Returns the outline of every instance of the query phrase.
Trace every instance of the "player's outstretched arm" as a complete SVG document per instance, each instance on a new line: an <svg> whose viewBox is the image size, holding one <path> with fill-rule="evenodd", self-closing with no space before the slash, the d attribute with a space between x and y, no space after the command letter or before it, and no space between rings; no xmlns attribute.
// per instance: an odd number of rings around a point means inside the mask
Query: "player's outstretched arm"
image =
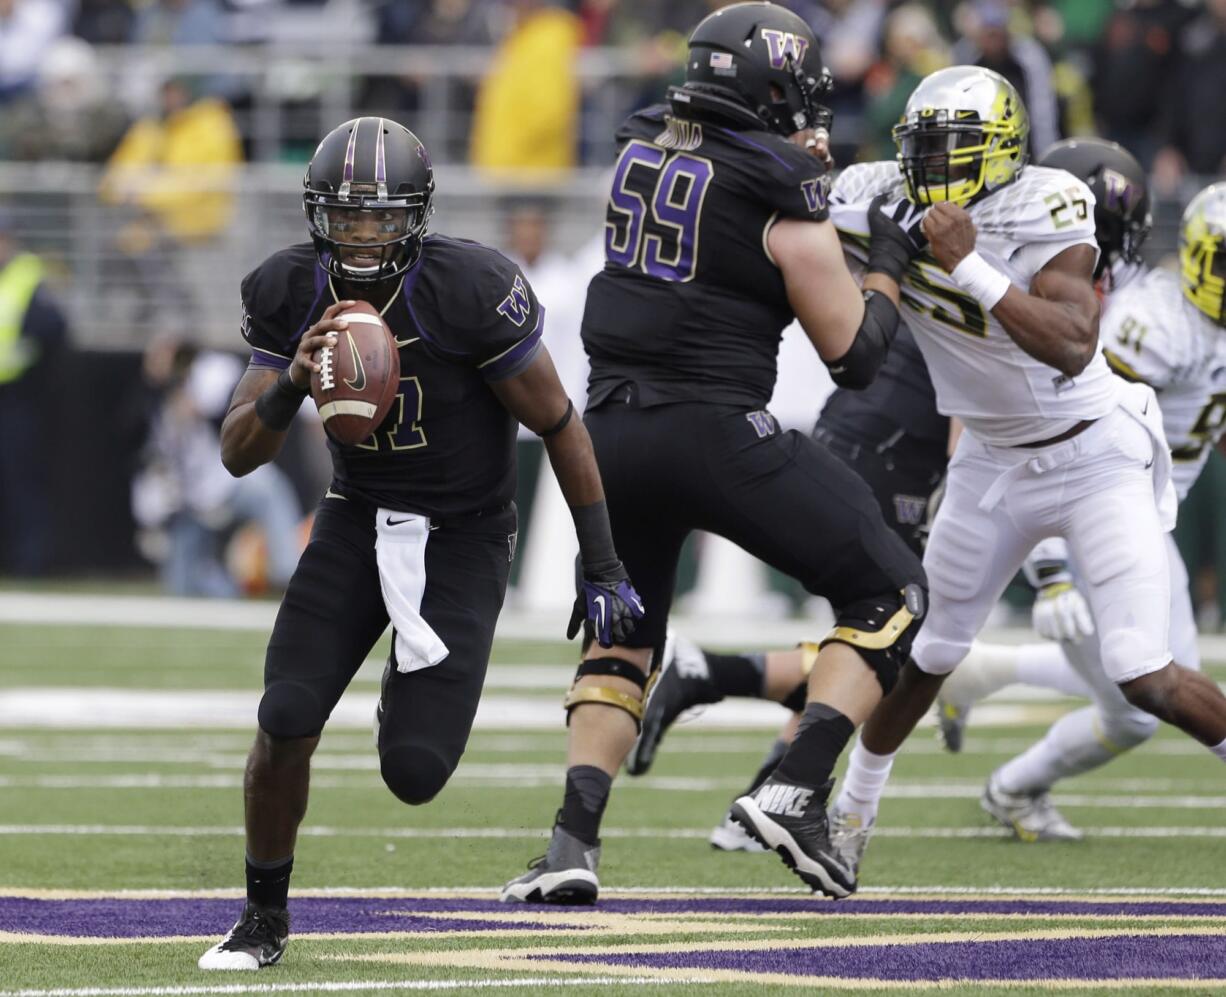
<svg viewBox="0 0 1226 997"><path fill-rule="evenodd" d="M863 293L846 267L838 235L832 222L783 219L772 226L766 240L771 257L782 272L790 305L805 332L838 385L860 389L872 382L885 357L898 325L898 283L871 275Z"/></svg>
<svg viewBox="0 0 1226 997"><path fill-rule="evenodd" d="M352 301L340 301L327 308L320 320L302 336L290 367L280 373L262 368L250 368L237 385L221 429L221 457L223 465L234 477L241 477L273 459L283 444L289 425L309 392L311 374L320 368L312 359L314 353L325 346L336 344L336 330L347 328L347 322L334 316L356 303Z"/></svg>
<svg viewBox="0 0 1226 997"><path fill-rule="evenodd" d="M1029 355L1071 377L1081 373L1092 359L1098 343L1099 302L1092 285L1096 253L1089 245L1073 245L1056 255L1034 276L1029 294L1011 283L1006 276L993 268L975 250L976 230L967 211L947 202L929 209L922 226L937 262L999 320L1009 337Z"/></svg>
<svg viewBox="0 0 1226 997"><path fill-rule="evenodd" d="M529 366L514 377L492 382L489 386L511 414L543 440L554 472L572 514L580 549L584 582L566 635L572 639L585 619L592 621L598 643L605 648L623 641L634 630L634 621L643 616L643 606L615 552L601 480L590 438L562 385L548 351L542 346Z"/></svg>

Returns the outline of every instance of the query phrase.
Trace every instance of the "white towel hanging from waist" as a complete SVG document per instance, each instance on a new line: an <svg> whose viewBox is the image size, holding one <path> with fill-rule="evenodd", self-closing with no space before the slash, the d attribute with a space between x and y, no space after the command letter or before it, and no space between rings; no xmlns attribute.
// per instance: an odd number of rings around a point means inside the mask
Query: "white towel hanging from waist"
<svg viewBox="0 0 1226 997"><path fill-rule="evenodd" d="M426 582L425 555L430 523L428 517L379 508L376 515L376 554L383 599L394 629L394 657L398 672L409 672L437 665L449 654L448 648L421 616L420 609Z"/></svg>

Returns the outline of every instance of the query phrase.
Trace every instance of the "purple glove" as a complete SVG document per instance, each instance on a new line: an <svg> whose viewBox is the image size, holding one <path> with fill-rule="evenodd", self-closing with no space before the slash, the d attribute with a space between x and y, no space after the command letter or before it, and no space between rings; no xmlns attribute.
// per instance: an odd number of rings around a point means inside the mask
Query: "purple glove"
<svg viewBox="0 0 1226 997"><path fill-rule="evenodd" d="M586 620L592 625L594 637L601 647L607 648L623 642L634 630L636 621L644 616L644 608L641 600L622 568L619 577L608 575L597 578L584 578L574 606L566 637L572 639Z"/></svg>

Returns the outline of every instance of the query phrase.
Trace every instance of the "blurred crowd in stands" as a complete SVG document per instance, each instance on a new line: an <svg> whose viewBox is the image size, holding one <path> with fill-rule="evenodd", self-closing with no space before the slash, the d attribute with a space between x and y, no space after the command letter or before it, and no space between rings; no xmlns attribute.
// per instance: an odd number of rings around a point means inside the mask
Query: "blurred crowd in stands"
<svg viewBox="0 0 1226 997"><path fill-rule="evenodd" d="M629 57L635 79L621 98L627 109L655 98L680 72L686 32L725 0L67 0L0 0L0 160L65 159L102 162L114 152L129 120L174 121L175 110L119 101L99 77L95 46L236 45L305 46L321 53L316 72L326 74L328 52L342 58L366 45L487 47L492 54L459 95L474 109L467 153L473 164L495 168L567 168L585 160L580 111L596 82L577 73L575 55L588 48L613 47ZM836 138L843 161L890 154L889 132L910 89L921 76L950 62L977 62L999 70L1021 87L1030 108L1036 150L1062 136L1096 133L1127 144L1152 171L1161 192L1174 190L1184 173L1219 174L1226 158L1226 114L1219 96L1226 91L1226 0L781 0L814 25L835 80ZM410 60L401 74L362 78L354 104L409 117L419 108L421 79ZM248 97L243 80L227 75L223 62L209 75L179 79L189 101L221 99L239 108ZM224 133L228 127L215 112L208 127ZM37 122L62 122L63 128L31 127Z"/></svg>

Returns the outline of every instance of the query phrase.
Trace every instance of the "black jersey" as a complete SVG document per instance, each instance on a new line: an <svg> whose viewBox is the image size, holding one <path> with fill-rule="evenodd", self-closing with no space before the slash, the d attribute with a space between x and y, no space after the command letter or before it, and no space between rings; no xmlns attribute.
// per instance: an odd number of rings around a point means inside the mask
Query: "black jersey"
<svg viewBox="0 0 1226 997"><path fill-rule="evenodd" d="M619 383L635 381L642 406L691 400L764 407L773 392L780 335L793 318L781 272L769 258L765 235L777 217L825 220L827 178L822 164L806 151L767 131L739 131L716 123L674 118L663 104L633 114L618 131L620 149L606 216L606 266L590 283L581 333L591 364L589 408L602 402Z"/></svg>
<svg viewBox="0 0 1226 997"><path fill-rule="evenodd" d="M509 503L514 493L516 423L486 383L518 374L532 361L540 347L544 312L518 268L496 251L470 241L430 235L417 261L382 314L399 343L400 392L385 423L364 443L347 447L329 439L337 492L358 495L380 506L438 517L476 512ZM275 253L242 281L243 335L252 349L252 365L282 369L289 365L302 335L338 297L309 244L302 244Z"/></svg>
<svg viewBox="0 0 1226 997"><path fill-rule="evenodd" d="M937 412L935 394L922 353L906 326L900 325L885 362L870 386L863 390L835 389L822 409L818 424L849 440L870 447L890 447L905 437L925 450L931 449L943 461L948 441L949 419Z"/></svg>

